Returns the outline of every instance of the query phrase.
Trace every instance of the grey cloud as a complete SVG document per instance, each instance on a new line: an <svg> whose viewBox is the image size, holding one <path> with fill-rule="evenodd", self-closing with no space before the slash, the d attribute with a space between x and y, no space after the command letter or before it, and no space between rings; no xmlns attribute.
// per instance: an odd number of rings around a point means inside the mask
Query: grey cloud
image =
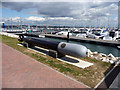
<svg viewBox="0 0 120 90"><path fill-rule="evenodd" d="M3 8L7 8L15 10L19 12L20 11L24 9L34 8L32 7L35 5L31 2L2 2L2 4Z"/></svg>
<svg viewBox="0 0 120 90"><path fill-rule="evenodd" d="M15 10L19 12L25 9L35 8L37 10L26 12L26 14L34 15L38 15L43 16L46 18L51 17L74 17L72 18L79 20L75 22L78 23L80 23L80 20L83 19L83 20L85 19L89 19L94 20L99 17L99 18L108 17L106 13L108 13L114 16L115 18L117 15L117 11L116 7L117 5L115 3L111 2L93 3L95 2L3 2L3 8L7 8ZM50 23L52 22L61 23L65 22L65 23L69 22L65 20L66 21L61 20L63 21L57 20L49 20L42 22L45 23ZM73 21L69 21L71 23L73 23ZM113 5L113 6L110 5L114 4Z"/></svg>
<svg viewBox="0 0 120 90"><path fill-rule="evenodd" d="M104 8L109 6L112 3L105 2L99 3L85 2L87 3L83 2L85 3L75 2L3 2L3 7L9 8L17 11L20 11L24 9L35 8L37 9L36 12L37 13L33 13L36 11L33 11L29 12L29 13L34 15L35 14L41 15L47 17L71 17L78 18L84 15L86 16L95 15L94 12L92 12L88 11L92 8L97 8L97 9L101 8L105 9ZM101 13L97 11L96 14L98 17L97 13L98 12L98 14ZM101 14L101 16L105 16L103 15Z"/></svg>
<svg viewBox="0 0 120 90"><path fill-rule="evenodd" d="M40 4L38 11L38 14L40 14L51 17L72 17L73 15L72 16L71 11L69 7L70 4L68 3L57 3L59 2L54 3L50 2L52 3L46 3Z"/></svg>

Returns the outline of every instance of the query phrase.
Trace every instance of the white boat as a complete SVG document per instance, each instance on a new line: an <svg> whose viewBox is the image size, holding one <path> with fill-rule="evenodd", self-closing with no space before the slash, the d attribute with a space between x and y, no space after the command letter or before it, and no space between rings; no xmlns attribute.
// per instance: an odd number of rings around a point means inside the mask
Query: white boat
<svg viewBox="0 0 120 90"><path fill-rule="evenodd" d="M109 33L109 37L113 38L112 39L112 40L116 40L115 41L120 38L120 31L116 29L117 30L111 30Z"/></svg>
<svg viewBox="0 0 120 90"><path fill-rule="evenodd" d="M105 29L92 29L94 30L90 30L90 31L87 35L87 37L96 39L100 39L101 37L101 39L109 34L109 32Z"/></svg>
<svg viewBox="0 0 120 90"><path fill-rule="evenodd" d="M45 36L41 35L39 35L39 38L45 38Z"/></svg>
<svg viewBox="0 0 120 90"><path fill-rule="evenodd" d="M76 34L76 37L81 37L81 38L85 37L85 39L89 31L88 29L80 29L78 34Z"/></svg>
<svg viewBox="0 0 120 90"><path fill-rule="evenodd" d="M108 34L107 36L105 36L104 35L103 40L111 40L109 41L113 40L112 37L111 38Z"/></svg>
<svg viewBox="0 0 120 90"><path fill-rule="evenodd" d="M55 34L58 35L63 35L67 36L68 35L68 31L61 31ZM72 33L69 33L69 36L72 36Z"/></svg>
<svg viewBox="0 0 120 90"><path fill-rule="evenodd" d="M120 49L120 46L117 46L118 49Z"/></svg>

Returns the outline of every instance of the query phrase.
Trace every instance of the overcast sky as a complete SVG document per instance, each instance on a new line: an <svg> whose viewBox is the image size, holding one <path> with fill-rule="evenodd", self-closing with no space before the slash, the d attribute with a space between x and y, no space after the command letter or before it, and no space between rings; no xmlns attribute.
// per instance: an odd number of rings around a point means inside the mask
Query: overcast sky
<svg viewBox="0 0 120 90"><path fill-rule="evenodd" d="M78 26L109 26L117 26L118 20L118 2L87 2L89 1L85 2L16 2L15 1L13 2L2 2L2 19L6 24L10 24L11 22L11 17L14 24L20 24L20 22L18 21L22 20L22 23L25 24L36 24L36 23L40 25L61 25Z"/></svg>

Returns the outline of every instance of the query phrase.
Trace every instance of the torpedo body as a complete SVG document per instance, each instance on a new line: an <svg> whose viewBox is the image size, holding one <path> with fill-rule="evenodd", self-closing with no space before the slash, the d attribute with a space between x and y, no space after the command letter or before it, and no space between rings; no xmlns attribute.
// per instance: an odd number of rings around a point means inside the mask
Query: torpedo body
<svg viewBox="0 0 120 90"><path fill-rule="evenodd" d="M81 45L68 43L64 42L60 42L48 40L43 39L39 38L29 37L22 37L24 36L20 37L19 41L24 41L29 44L29 45L42 47L47 49L51 49L56 51L64 55L68 55L76 57L82 57L83 58L87 56L87 48L85 46Z"/></svg>
<svg viewBox="0 0 120 90"><path fill-rule="evenodd" d="M66 55L68 55L76 57L86 57L87 55L87 48L85 46L81 45L68 43L64 42L60 42L58 46L58 51L63 54Z"/></svg>

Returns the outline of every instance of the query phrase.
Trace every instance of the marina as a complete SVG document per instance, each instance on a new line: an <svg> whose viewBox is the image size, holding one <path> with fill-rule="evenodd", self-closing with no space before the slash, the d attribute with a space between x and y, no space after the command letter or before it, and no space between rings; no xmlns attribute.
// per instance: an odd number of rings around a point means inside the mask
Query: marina
<svg viewBox="0 0 120 90"><path fill-rule="evenodd" d="M86 38L82 38L71 36L70 36L69 40L74 41L86 42L90 43L99 44L106 45L110 46L108 45L113 46L115 46L116 47L120 45L120 41L112 41L102 40L96 39ZM46 37L53 38L63 39L66 40L68 38L66 36L62 36L56 35L45 34Z"/></svg>
<svg viewBox="0 0 120 90"><path fill-rule="evenodd" d="M110 53L114 55L115 56L119 57L120 55L120 49L118 48L120 45L120 41L108 40L96 39L80 37L75 37L74 33L72 36L69 36L69 43L73 43L80 44L84 45L92 51L96 52L95 51L107 54L111 54ZM33 36L40 37L38 36L44 37L45 35L45 39L50 39L56 41L60 41L67 42L68 38L67 39L67 35L61 35L51 34L57 31L55 30L57 29L53 30L44 29L43 31L46 31L44 32L39 31L29 32L30 37L31 36ZM17 35L22 34L22 33L18 31L22 31L25 32L25 30L19 30L15 29L13 30L8 30L9 32ZM12 32L13 31L15 32ZM95 47L97 48L94 48Z"/></svg>
<svg viewBox="0 0 120 90"><path fill-rule="evenodd" d="M2 0L1 5L2 16L0 19L0 32L2 51L2 59L3 63L1 64L2 78L2 87L5 88L66 88L94 88L95 90L104 88L107 89L116 87L120 87L116 83L120 80L116 80L120 74L119 75L120 69L119 71L120 61L120 17L119 19L120 13L120 2L96 1L86 2L88 1L80 2L60 2L62 1L54 2L56 1L48 2L44 1L33 2L35 1L19 2L15 0L8 2Z"/></svg>

